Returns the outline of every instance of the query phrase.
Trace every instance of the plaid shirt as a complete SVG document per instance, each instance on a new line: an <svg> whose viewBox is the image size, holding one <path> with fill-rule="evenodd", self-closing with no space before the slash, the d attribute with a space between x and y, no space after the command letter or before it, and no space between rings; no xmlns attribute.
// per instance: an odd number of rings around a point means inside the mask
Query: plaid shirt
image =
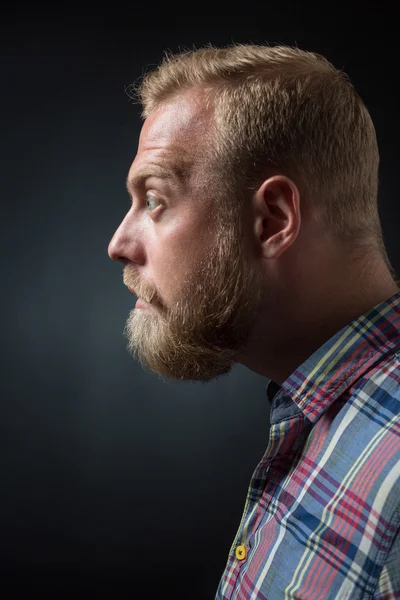
<svg viewBox="0 0 400 600"><path fill-rule="evenodd" d="M242 519L217 591L216 600L361 599L387 600L400 597L400 291L389 299L378 304L335 334L286 379L281 387L270 380L266 390L271 404L269 445L252 476Z"/></svg>

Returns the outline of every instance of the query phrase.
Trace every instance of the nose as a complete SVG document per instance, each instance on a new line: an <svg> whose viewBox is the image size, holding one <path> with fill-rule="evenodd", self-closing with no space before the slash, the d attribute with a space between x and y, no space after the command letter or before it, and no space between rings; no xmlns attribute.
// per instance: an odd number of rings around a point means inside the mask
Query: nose
<svg viewBox="0 0 400 600"><path fill-rule="evenodd" d="M117 229L110 242L108 246L108 254L111 259L116 261L125 262L125 257L123 251L123 246L121 242L121 237L119 234L119 230Z"/></svg>
<svg viewBox="0 0 400 600"><path fill-rule="evenodd" d="M144 257L143 246L134 232L134 226L129 220L129 212L114 234L108 246L108 254L111 259L117 261L127 264L130 262L141 263L144 261Z"/></svg>

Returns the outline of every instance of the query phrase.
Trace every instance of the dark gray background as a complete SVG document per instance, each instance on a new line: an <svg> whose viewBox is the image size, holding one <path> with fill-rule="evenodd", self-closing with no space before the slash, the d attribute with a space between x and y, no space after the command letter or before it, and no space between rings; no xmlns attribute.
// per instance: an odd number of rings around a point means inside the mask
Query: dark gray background
<svg viewBox="0 0 400 600"><path fill-rule="evenodd" d="M381 151L380 212L389 255L396 269L400 269L400 248L398 237L397 144L400 132L396 91L399 56L396 38L381 39L363 31L276 30L255 17L175 17L158 26L121 7L105 14L73 12L55 18L15 8L4 16L1 35L2 95L2 263L3 339L1 360L3 380L1 417L0 587L3 598L24 586L41 597L50 590L57 597L68 588L71 597L97 597L107 590L110 598L169 598L190 600L213 598L243 511L249 479L268 443L269 411L265 396L266 380L241 367L211 384L166 383L143 370L128 356L122 331L134 299L122 284L122 266L111 261L106 253L109 241L129 205L124 180L137 148L141 109L127 98L123 89L161 59L164 51L235 42L283 42L321 53L347 72L373 115Z"/></svg>

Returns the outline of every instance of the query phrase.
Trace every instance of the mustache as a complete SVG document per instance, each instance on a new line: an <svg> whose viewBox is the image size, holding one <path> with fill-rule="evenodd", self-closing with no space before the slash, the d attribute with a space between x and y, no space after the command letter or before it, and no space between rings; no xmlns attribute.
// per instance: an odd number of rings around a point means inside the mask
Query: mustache
<svg viewBox="0 0 400 600"><path fill-rule="evenodd" d="M138 297L139 297L148 303L158 304L161 305L160 298L155 286L141 281L139 276L136 272L125 267L123 271L123 283Z"/></svg>

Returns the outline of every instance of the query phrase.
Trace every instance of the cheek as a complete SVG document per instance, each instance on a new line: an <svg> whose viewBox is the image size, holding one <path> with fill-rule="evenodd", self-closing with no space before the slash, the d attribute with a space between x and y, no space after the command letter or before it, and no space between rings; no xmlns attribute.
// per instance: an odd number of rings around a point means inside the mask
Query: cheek
<svg viewBox="0 0 400 600"><path fill-rule="evenodd" d="M203 227L201 223L197 222L191 226L181 226L169 230L167 235L161 236L153 242L152 246L149 250L149 262L153 281L165 302L172 301L179 296L179 292L192 273L197 270L199 263L207 259L211 242L210 237L207 233L207 229Z"/></svg>
<svg viewBox="0 0 400 600"><path fill-rule="evenodd" d="M153 253L152 268L152 274L154 283L158 290L162 298L167 304L172 301L182 285L184 279L183 274L185 267L181 256L173 251L172 247L165 247L162 252Z"/></svg>

